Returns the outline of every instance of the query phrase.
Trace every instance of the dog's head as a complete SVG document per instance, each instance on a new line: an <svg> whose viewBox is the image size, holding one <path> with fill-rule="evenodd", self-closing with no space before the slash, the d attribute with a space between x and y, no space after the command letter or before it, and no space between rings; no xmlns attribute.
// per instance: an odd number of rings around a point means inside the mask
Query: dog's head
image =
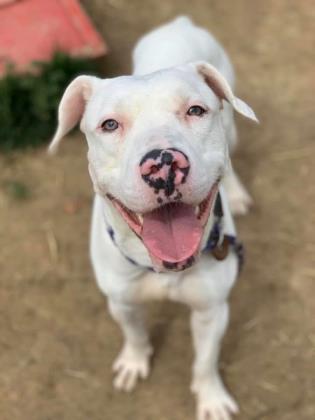
<svg viewBox="0 0 315 420"><path fill-rule="evenodd" d="M191 265L199 251L202 236L217 190L217 186L229 162L228 147L222 122L223 101L227 101L235 110L251 119L256 120L255 114L249 106L235 96L224 77L212 66L203 61L161 71L143 76L127 76L104 80L88 76L79 76L68 86L60 103L58 128L50 146L50 151L55 151L62 137L81 120L81 130L85 133L89 149L88 153L89 169L95 190L99 194L110 199L129 227L141 238L149 253L156 268L179 270Z"/></svg>

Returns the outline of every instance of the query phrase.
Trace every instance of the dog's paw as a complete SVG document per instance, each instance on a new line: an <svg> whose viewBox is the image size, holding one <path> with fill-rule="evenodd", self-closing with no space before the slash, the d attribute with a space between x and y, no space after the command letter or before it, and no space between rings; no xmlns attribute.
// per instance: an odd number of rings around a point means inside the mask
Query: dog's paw
<svg viewBox="0 0 315 420"><path fill-rule="evenodd" d="M133 390L139 379L144 379L148 377L150 369L150 356L152 353L152 348L148 347L140 350L125 346L115 361L113 365L113 369L115 376L113 383L114 387L118 390L129 392Z"/></svg>
<svg viewBox="0 0 315 420"><path fill-rule="evenodd" d="M197 420L231 420L233 415L236 415L239 411L238 406L234 399L233 399L220 381L213 383L209 382L207 383L199 384L199 386L194 385L192 389L196 394L197 398Z"/></svg>

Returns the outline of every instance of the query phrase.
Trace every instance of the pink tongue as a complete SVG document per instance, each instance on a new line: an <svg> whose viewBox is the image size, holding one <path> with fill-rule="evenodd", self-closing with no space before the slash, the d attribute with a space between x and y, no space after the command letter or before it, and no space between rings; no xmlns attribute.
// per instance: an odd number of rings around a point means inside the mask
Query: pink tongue
<svg viewBox="0 0 315 420"><path fill-rule="evenodd" d="M195 254L198 249L202 235L202 228L200 223L196 216L194 207L184 204L173 204L164 206L149 213L143 215L143 220L142 239L145 245L153 256L163 261L172 262L178 262L183 261Z"/></svg>

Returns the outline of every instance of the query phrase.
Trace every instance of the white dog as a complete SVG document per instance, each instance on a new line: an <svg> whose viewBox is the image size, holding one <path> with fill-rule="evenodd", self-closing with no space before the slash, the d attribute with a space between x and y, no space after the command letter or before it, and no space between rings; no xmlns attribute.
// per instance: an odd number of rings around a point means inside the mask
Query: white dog
<svg viewBox="0 0 315 420"><path fill-rule="evenodd" d="M87 139L89 168L96 195L94 205L91 236L91 257L98 285L108 299L110 313L121 327L124 337L124 346L113 366L115 374L114 387L130 392L139 378L147 378L152 350L142 316L142 304L145 300L166 298L189 305L192 311L191 323L195 357L193 368L192 390L197 396L197 419L227 420L238 411L237 405L224 387L218 371L218 361L220 342L228 323L228 307L227 298L237 276L240 254L227 198L221 184L222 177L227 174L226 182L230 201L236 211L245 212L251 200L231 169L228 149L237 141L232 109L255 121L254 111L232 93L233 69L223 49L209 33L197 27L187 17L180 17L144 36L134 50L134 75L102 80L96 77L79 76L68 86L60 103L58 128L49 150L55 151L60 141L78 122Z"/></svg>

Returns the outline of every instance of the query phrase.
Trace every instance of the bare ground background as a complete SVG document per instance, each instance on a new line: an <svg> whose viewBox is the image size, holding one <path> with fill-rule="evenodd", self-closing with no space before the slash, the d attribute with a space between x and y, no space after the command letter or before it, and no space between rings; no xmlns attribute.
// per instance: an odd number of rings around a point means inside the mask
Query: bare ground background
<svg viewBox="0 0 315 420"><path fill-rule="evenodd" d="M224 342L221 365L226 382L241 405L241 420L310 420L315 418L315 320L315 243L314 239L315 205L314 135L315 131L314 79L314 29L315 7L311 1L267 0L263 2L244 0L233 1L201 0L193 2L171 1L83 0L84 5L113 51L104 61L104 76L125 73L130 70L130 51L137 38L150 28L180 14L189 14L200 24L210 29L225 46L231 57L238 74L238 94L252 105L261 121L261 126L255 126L239 118L240 147L234 159L236 166L255 199L255 207L248 217L238 220L238 228L247 248L247 265L231 297L231 323ZM192 358L187 309L168 303L149 304L149 321L156 350L151 377L131 395L115 393L111 385L111 364L121 345L120 332L107 313L105 301L95 286L88 256L88 237L92 192L86 165L86 146L80 133L67 138L58 157L49 160L44 149L0 157L0 265L1 269L0 322L0 420L105 420L189 420L194 416L193 399L189 392L190 368ZM22 200L23 193L16 192L16 181L24 183L31 193Z"/></svg>

